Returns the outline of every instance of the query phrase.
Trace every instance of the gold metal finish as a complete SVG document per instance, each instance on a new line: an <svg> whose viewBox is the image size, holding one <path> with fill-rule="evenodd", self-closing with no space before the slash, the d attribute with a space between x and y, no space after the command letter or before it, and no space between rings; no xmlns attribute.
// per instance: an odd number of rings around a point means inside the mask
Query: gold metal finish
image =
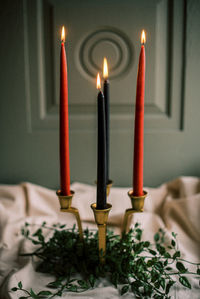
<svg viewBox="0 0 200 299"><path fill-rule="evenodd" d="M147 192L145 191L143 191L143 195L141 196L135 196L134 197L132 189L128 192L128 196L129 196L131 200L132 208L125 211L122 228L122 234L125 234L130 225L130 218L129 216L135 213L142 212L143 212L144 202L145 199L147 195Z"/></svg>
<svg viewBox="0 0 200 299"><path fill-rule="evenodd" d="M77 208L71 207L72 201L73 195L74 197L75 192L71 190L70 191L71 194L66 196L61 195L61 190L58 190L56 193L59 199L61 209L59 209L63 212L65 212L70 213L75 215L78 227L80 238L81 239L83 239L83 233L81 221L79 212Z"/></svg>
<svg viewBox="0 0 200 299"><path fill-rule="evenodd" d="M106 209L97 209L96 207L96 203L92 203L91 207L94 213L95 221L98 227L98 231L99 249L99 253L100 261L102 264L105 263L106 247L106 229L107 225L108 215L113 205L109 204L108 203Z"/></svg>
<svg viewBox="0 0 200 299"><path fill-rule="evenodd" d="M112 179L111 181L110 179L106 185L106 190L107 198L109 196L111 187L112 187L113 183Z"/></svg>
<svg viewBox="0 0 200 299"><path fill-rule="evenodd" d="M108 183L106 185L106 192L107 198L109 196L111 187L112 187L113 183L113 181L112 180L108 180ZM97 184L97 181L95 181L95 184Z"/></svg>

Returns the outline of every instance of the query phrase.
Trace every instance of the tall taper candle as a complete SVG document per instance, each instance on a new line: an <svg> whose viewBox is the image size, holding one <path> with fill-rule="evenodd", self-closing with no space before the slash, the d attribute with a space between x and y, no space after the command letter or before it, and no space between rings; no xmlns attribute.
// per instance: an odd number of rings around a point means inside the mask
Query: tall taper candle
<svg viewBox="0 0 200 299"><path fill-rule="evenodd" d="M108 59L104 58L103 70L104 84L104 92L103 90L105 101L105 110L106 128L106 184L110 183L109 182L109 150L110 140L109 136L110 120L110 106L109 89L108 70L107 60Z"/></svg>
<svg viewBox="0 0 200 299"><path fill-rule="evenodd" d="M101 90L100 91L101 86L99 73L98 72L97 79L97 89L99 89L98 98L97 96L98 108L98 150L97 171L97 209L105 209L106 207L106 138L105 117L105 111L104 96Z"/></svg>
<svg viewBox="0 0 200 299"><path fill-rule="evenodd" d="M134 147L134 166L133 173L134 171L133 180L133 191L135 196L142 196L143 194L143 152L144 118L144 105L145 83L145 49L144 45L146 40L144 29L142 32L141 38L141 42L142 44L139 59L138 71L137 80L136 101L135 112L135 124Z"/></svg>
<svg viewBox="0 0 200 299"><path fill-rule="evenodd" d="M62 30L61 41L60 68L60 171L61 191L61 195L70 195L70 174L69 151L69 134L68 113L68 83L67 66L67 62L65 48L64 44L65 40L65 30L63 25Z"/></svg>

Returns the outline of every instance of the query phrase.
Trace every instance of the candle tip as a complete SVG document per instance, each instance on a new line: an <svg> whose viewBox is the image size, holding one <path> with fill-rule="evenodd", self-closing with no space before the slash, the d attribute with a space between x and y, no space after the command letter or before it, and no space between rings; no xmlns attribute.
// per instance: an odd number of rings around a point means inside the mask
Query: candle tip
<svg viewBox="0 0 200 299"><path fill-rule="evenodd" d="M61 39L62 42L65 42L65 28L66 27L62 26Z"/></svg>
<svg viewBox="0 0 200 299"><path fill-rule="evenodd" d="M144 30L142 30L141 37L141 44L143 44L143 46L146 42L146 34Z"/></svg>
<svg viewBox="0 0 200 299"><path fill-rule="evenodd" d="M103 75L104 79L107 79L108 75L108 69L107 60L104 56L103 70Z"/></svg>
<svg viewBox="0 0 200 299"><path fill-rule="evenodd" d="M96 83L97 81L96 85L97 89L99 89L100 91L101 85L101 81L99 73L97 75L97 79Z"/></svg>

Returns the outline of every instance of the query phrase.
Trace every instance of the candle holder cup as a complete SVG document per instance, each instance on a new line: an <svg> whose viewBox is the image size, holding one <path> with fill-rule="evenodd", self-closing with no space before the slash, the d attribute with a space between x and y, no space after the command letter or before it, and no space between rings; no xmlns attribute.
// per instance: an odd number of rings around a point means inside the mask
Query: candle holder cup
<svg viewBox="0 0 200 299"><path fill-rule="evenodd" d="M111 188L113 184L113 181L109 179L107 183L106 184L106 192L107 198L109 196ZM97 181L95 181L95 184L97 184Z"/></svg>
<svg viewBox="0 0 200 299"><path fill-rule="evenodd" d="M111 187L112 187L113 183L113 181L109 179L106 185L106 190L107 198L109 196Z"/></svg>
<svg viewBox="0 0 200 299"><path fill-rule="evenodd" d="M72 201L72 199L75 193L74 191L70 190L71 195L62 195L61 190L58 190L56 193L58 197L60 204L60 208L61 212L71 213L71 214L75 215L76 220L77 222L79 233L80 239L83 240L83 233L81 221L79 212L77 208L71 207Z"/></svg>
<svg viewBox="0 0 200 299"><path fill-rule="evenodd" d="M92 203L91 207L94 213L95 221L98 227L98 235L99 253L100 263L103 264L105 263L106 247L106 232L108 217L108 215L112 207L112 205L111 204L107 204L105 209L97 209L96 207L96 203Z"/></svg>
<svg viewBox="0 0 200 299"><path fill-rule="evenodd" d="M129 219L130 221L130 216L134 214L134 213L138 213L143 212L144 205L144 201L147 195L147 192L145 191L143 191L143 195L141 196L135 196L133 190L131 190L128 192L128 196L129 196L131 200L132 208L128 209L126 209L124 216L122 228L122 235L125 234L126 234L128 227L129 229L130 224Z"/></svg>

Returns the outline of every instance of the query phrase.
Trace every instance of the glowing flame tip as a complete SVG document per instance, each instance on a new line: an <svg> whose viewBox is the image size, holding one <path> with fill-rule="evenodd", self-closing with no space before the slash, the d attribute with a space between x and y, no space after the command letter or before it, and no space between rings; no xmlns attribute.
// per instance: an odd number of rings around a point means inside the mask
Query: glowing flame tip
<svg viewBox="0 0 200 299"><path fill-rule="evenodd" d="M141 37L141 44L145 44L146 42L146 34L144 30L142 30Z"/></svg>
<svg viewBox="0 0 200 299"><path fill-rule="evenodd" d="M106 79L108 76L108 67L107 60L104 56L103 70L103 77Z"/></svg>
<svg viewBox="0 0 200 299"><path fill-rule="evenodd" d="M100 89L101 87L101 81L99 73L97 74L97 78L96 85L97 89Z"/></svg>
<svg viewBox="0 0 200 299"><path fill-rule="evenodd" d="M61 39L62 42L65 42L65 28L66 27L62 26Z"/></svg>

